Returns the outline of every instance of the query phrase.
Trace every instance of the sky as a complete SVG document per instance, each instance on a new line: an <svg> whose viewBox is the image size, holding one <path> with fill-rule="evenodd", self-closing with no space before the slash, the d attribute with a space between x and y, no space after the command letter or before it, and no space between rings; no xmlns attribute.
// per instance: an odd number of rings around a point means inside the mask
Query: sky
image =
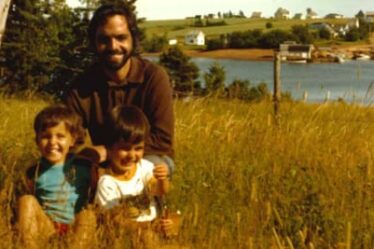
<svg viewBox="0 0 374 249"><path fill-rule="evenodd" d="M148 20L177 19L182 19L197 15L205 15L210 13L217 14L217 12L225 13L231 10L234 14L243 11L246 16L250 16L253 11L261 11L263 17L268 17L273 16L276 10L280 7L284 8L290 11L291 17L296 13L305 13L307 8L310 8L322 17L329 13L336 13L341 14L347 17L353 17L359 10L368 11L374 11L374 0L136 0L136 9L138 13L138 17L144 17ZM69 5L76 6L79 4L79 0L66 0Z"/></svg>

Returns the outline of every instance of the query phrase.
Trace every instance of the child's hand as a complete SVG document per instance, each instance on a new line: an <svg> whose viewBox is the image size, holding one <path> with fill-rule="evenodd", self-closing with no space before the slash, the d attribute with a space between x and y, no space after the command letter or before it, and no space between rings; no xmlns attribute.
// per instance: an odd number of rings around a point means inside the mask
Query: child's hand
<svg viewBox="0 0 374 249"><path fill-rule="evenodd" d="M165 163L161 163L154 166L153 173L154 177L158 180L164 180L168 179L168 176L169 174L167 165Z"/></svg>
<svg viewBox="0 0 374 249"><path fill-rule="evenodd" d="M170 237L171 235L175 235L175 232L176 228L174 223L172 219L166 218L162 218L160 221L160 227L162 232L166 237Z"/></svg>

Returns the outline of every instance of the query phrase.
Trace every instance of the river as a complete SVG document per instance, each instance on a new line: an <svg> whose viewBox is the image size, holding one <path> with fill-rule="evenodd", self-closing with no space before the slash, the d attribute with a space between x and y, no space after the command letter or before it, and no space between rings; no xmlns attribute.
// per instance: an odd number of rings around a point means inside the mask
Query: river
<svg viewBox="0 0 374 249"><path fill-rule="evenodd" d="M282 91L289 91L294 99L303 99L306 93L308 102L321 102L328 98L331 100L343 99L348 102L354 102L370 104L374 104L374 61L357 61L353 60L341 64L327 63L314 64L316 63L300 64L282 63L281 68L281 87ZM273 62L265 61L253 61L222 59L198 58L190 58L200 68L200 80L204 85L203 75L215 61L225 68L226 76L226 85L230 84L235 79L249 80L253 86L254 85L264 82L268 85L269 89L273 90ZM157 57L147 57L152 60L157 60Z"/></svg>

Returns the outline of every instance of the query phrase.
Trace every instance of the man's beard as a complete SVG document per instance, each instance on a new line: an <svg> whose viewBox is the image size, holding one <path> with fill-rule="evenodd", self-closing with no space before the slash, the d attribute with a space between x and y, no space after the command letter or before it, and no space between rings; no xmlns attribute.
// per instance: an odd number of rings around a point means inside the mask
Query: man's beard
<svg viewBox="0 0 374 249"><path fill-rule="evenodd" d="M123 67L131 57L131 53L130 53L126 51L106 51L100 54L99 53L99 58L103 66L108 70L113 71L117 71ZM122 55L122 59L120 61L116 62L110 60L109 57L112 55Z"/></svg>

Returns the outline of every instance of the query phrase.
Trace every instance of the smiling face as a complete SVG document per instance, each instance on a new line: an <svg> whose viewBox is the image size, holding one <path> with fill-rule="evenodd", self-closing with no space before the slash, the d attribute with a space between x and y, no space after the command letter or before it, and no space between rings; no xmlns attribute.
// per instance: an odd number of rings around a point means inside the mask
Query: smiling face
<svg viewBox="0 0 374 249"><path fill-rule="evenodd" d="M144 154L144 141L134 144L128 144L123 141L120 141L115 143L110 147L109 151L109 155L111 162L111 170L114 176L119 179L128 179L132 177L136 170L136 165L142 158Z"/></svg>
<svg viewBox="0 0 374 249"><path fill-rule="evenodd" d="M75 140L67 128L65 123L61 121L57 125L49 127L42 131L37 134L36 141L42 156L44 158L52 164L62 164L65 160L70 148L75 144Z"/></svg>
<svg viewBox="0 0 374 249"><path fill-rule="evenodd" d="M121 15L115 15L107 18L106 22L98 27L96 32L95 41L96 51L98 56L104 67L108 70L113 71L117 71L128 63L133 49L133 39L129 29L127 21L125 17Z"/></svg>

